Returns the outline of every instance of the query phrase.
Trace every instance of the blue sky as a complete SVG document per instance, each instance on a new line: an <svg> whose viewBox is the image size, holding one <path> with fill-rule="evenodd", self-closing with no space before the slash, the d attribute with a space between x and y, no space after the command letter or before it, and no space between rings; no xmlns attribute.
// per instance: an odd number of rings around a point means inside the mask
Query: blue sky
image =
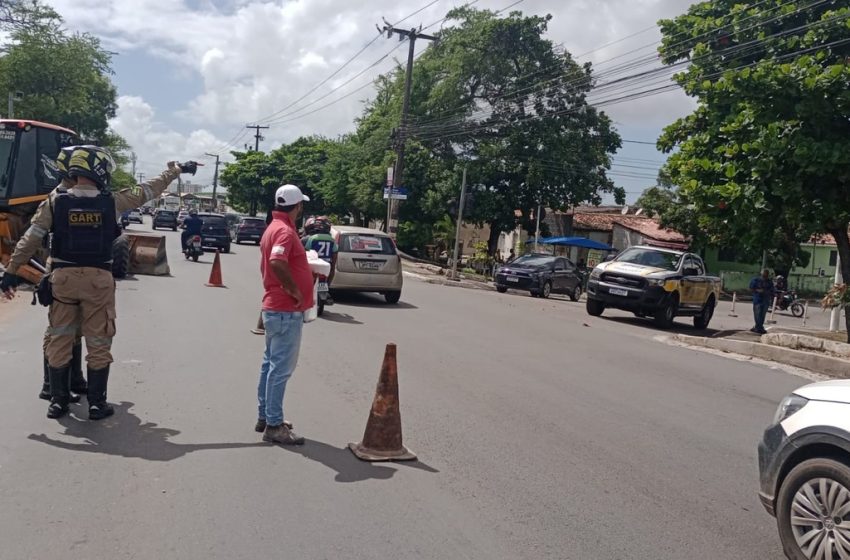
<svg viewBox="0 0 850 560"><path fill-rule="evenodd" d="M393 22L429 4L429 0L351 2L347 0L282 0L276 1L206 0L52 0L52 4L64 16L69 29L90 32L100 37L106 47L115 52L113 79L119 90L119 113L111 125L130 142L138 156L138 170L148 175L159 172L167 160L202 156L206 151L224 155L252 140L244 124L279 112L320 82L376 36L375 24L384 17ZM623 60L654 53L653 43L660 38L655 21L683 13L691 2L684 0L575 0L570 3L550 0L524 0L512 9L535 14L553 14L548 37L579 56L580 61L604 62L618 56ZM381 38L324 86L273 121L262 146L268 149L304 134L336 135L351 130L364 100L370 96L370 86L322 110L308 113L370 82L379 73L388 71L404 53L401 47L372 68L368 67L398 44ZM606 107L624 139L654 142L663 127L692 109L692 102L679 91ZM652 146L626 143L618 154L612 178L628 191L628 199L634 201L665 157ZM441 19L459 0L439 0L409 20L404 25L430 24ZM475 7L496 10L507 7L513 0L477 0ZM362 75L319 103L315 98L365 70ZM212 179L209 166L197 178L202 183Z"/></svg>

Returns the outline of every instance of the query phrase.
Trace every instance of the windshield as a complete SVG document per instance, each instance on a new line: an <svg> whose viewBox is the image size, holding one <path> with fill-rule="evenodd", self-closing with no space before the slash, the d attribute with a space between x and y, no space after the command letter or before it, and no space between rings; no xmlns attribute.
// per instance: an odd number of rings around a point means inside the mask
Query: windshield
<svg viewBox="0 0 850 560"><path fill-rule="evenodd" d="M10 176L8 177L10 158L14 144L14 131L10 132L6 131L0 131L0 156L0 198L5 198L7 195Z"/></svg>
<svg viewBox="0 0 850 560"><path fill-rule="evenodd" d="M676 253L644 248L630 248L625 251L615 258L615 262L622 262L674 271L678 269L678 264L682 255Z"/></svg>
<svg viewBox="0 0 850 560"><path fill-rule="evenodd" d="M173 217L174 216L174 212L173 211L165 210L161 210L156 214L159 216L169 217Z"/></svg>
<svg viewBox="0 0 850 560"><path fill-rule="evenodd" d="M257 218L258 219L244 219L242 222L243 225L252 226L265 226L265 221L266 220Z"/></svg>
<svg viewBox="0 0 850 560"><path fill-rule="evenodd" d="M511 266L521 266L534 267L547 266L551 264L553 260L552 257L537 255L525 255L518 258L510 263Z"/></svg>

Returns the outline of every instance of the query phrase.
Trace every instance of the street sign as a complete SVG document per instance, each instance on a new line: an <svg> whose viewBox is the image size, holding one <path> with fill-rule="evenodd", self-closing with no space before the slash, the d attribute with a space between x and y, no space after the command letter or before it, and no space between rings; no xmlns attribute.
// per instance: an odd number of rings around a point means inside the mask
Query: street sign
<svg viewBox="0 0 850 560"><path fill-rule="evenodd" d="M408 190L404 187L397 187L395 188L384 188L384 192L383 197L386 201L391 195L393 200L408 200Z"/></svg>

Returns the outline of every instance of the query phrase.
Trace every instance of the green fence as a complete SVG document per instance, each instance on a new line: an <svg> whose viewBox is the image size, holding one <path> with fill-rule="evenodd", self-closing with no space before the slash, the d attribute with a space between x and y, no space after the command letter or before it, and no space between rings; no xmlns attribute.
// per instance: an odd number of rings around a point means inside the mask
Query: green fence
<svg viewBox="0 0 850 560"><path fill-rule="evenodd" d="M833 278L825 276L790 274L788 281L789 289L794 290L802 297L821 298L829 289L833 284ZM721 271L720 275L723 291L729 294L736 292L739 294L749 294L749 284L751 280L755 275L752 273L728 271Z"/></svg>

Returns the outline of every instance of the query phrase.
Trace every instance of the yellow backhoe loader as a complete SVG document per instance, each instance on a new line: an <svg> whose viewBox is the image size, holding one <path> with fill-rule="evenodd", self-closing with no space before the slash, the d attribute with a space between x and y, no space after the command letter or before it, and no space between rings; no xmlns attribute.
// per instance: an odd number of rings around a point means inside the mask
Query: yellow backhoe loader
<svg viewBox="0 0 850 560"><path fill-rule="evenodd" d="M60 182L55 160L61 148L81 143L79 137L71 130L51 124L30 120L0 119L0 269L5 269L18 240L26 230L38 206ZM125 232L113 244L113 275L119 279L129 273L163 275L169 274L164 237L160 235L140 234ZM37 284L43 276L48 251L47 247L26 266L20 268L17 274L29 282Z"/></svg>

